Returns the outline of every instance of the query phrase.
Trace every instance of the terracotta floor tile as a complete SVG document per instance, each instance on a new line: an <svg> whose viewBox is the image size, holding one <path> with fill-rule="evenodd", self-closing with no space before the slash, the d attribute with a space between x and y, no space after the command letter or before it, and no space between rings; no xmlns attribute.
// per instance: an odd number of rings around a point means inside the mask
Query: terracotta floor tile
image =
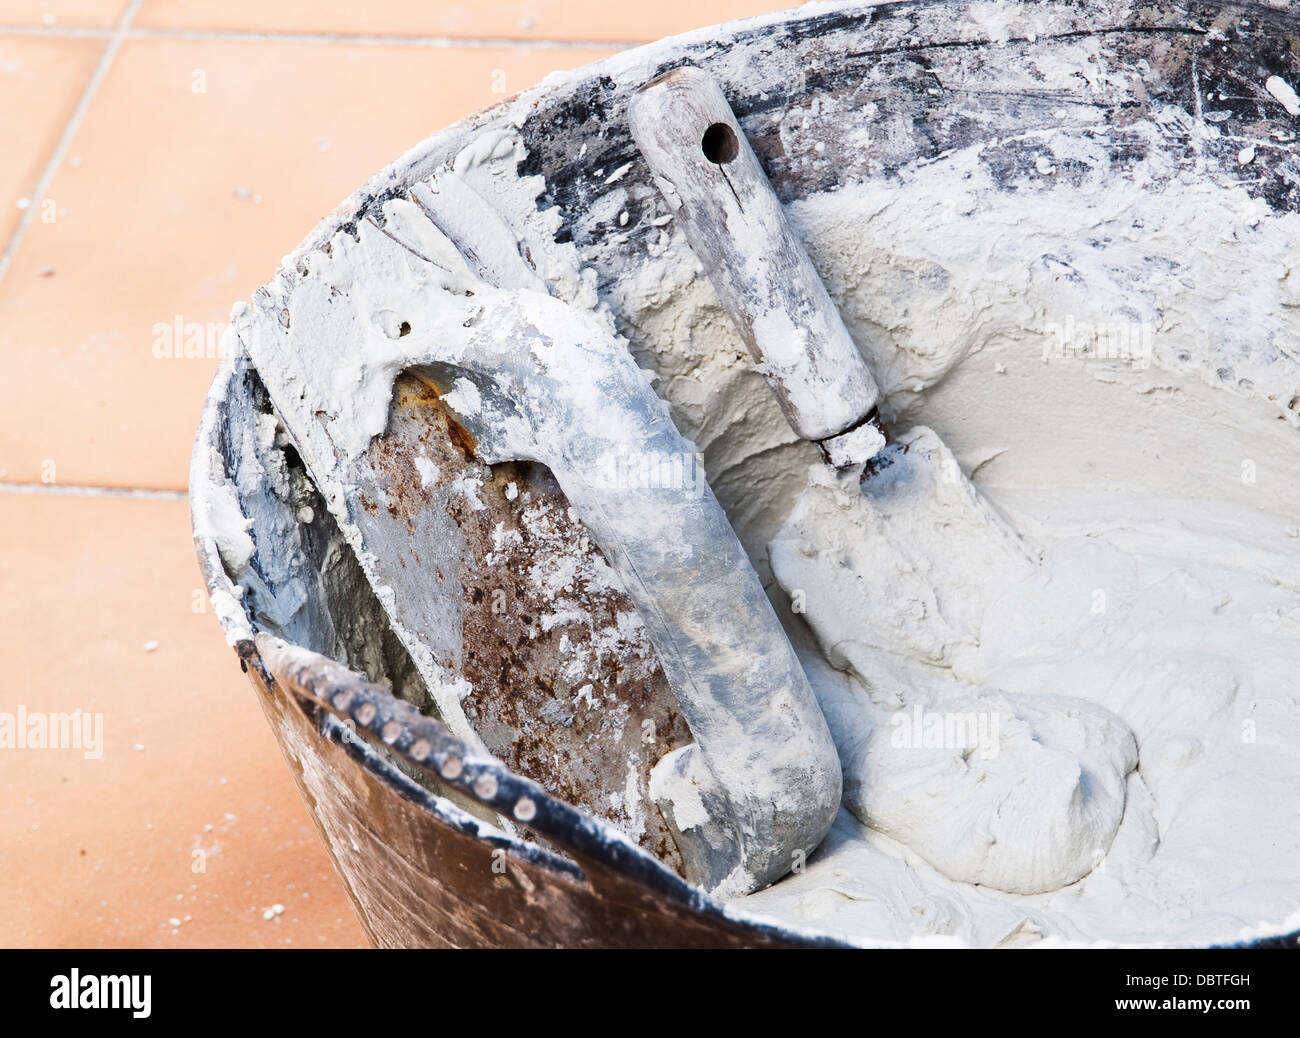
<svg viewBox="0 0 1300 1038"><path fill-rule="evenodd" d="M790 0L666 0L656 3L613 3L608 0L464 0L436 3L409 0L359 6L349 0L285 0L273 4L260 0L227 0L219 5L200 0L147 0L136 22L142 26L171 29L248 30L357 35L409 35L592 41L648 41L725 21L795 6Z"/></svg>
<svg viewBox="0 0 1300 1038"><path fill-rule="evenodd" d="M4 143L0 148L0 252L6 246L21 217L20 200L33 204L31 197L65 127L73 113L107 41L92 39L57 39L0 35L0 125L3 129Z"/></svg>
<svg viewBox="0 0 1300 1038"><path fill-rule="evenodd" d="M96 28L114 26L129 0L0 0L0 25Z"/></svg>
<svg viewBox="0 0 1300 1038"><path fill-rule="evenodd" d="M213 351L232 304L270 278L282 256L357 185L431 132L502 99L492 89L500 69L510 93L524 88L554 69L580 66L604 53L581 49L379 46L298 43L135 40L124 44L48 193L59 213L54 224L33 222L0 289L0 351L7 363L0 394L0 480L34 483L50 472L59 483L184 488L192 439L216 359L155 360L153 344L176 320L211 327Z"/></svg>
<svg viewBox="0 0 1300 1038"><path fill-rule="evenodd" d="M210 612L192 612L193 592L200 587L185 501L0 493L0 654L9 669L0 695L0 711L59 712L78 709L103 715L103 757L88 760L79 749L0 748L0 874L6 887L0 914L0 946L355 946L365 941L249 685ZM284 913L263 920L263 911L279 903Z"/></svg>

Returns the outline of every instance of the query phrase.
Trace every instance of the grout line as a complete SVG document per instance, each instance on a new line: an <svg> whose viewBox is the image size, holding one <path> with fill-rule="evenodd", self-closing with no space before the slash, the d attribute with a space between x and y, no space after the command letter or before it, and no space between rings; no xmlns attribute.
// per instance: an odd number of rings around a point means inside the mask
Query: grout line
<svg viewBox="0 0 1300 1038"><path fill-rule="evenodd" d="M102 54L31 195L31 203L23 213L0 259L0 284L4 280L28 228L39 211L57 170L112 63L121 45L124 35L143 0L130 0Z"/></svg>
<svg viewBox="0 0 1300 1038"><path fill-rule="evenodd" d="M99 486L6 482L0 481L0 494L5 493L35 495L59 495L88 497L131 498L173 500L188 500L188 491L178 490Z"/></svg>
<svg viewBox="0 0 1300 1038"><path fill-rule="evenodd" d="M87 38L111 38L116 30L106 27L59 27L14 25L0 25L0 34L21 36L82 39Z"/></svg>
<svg viewBox="0 0 1300 1038"><path fill-rule="evenodd" d="M374 46L397 45L444 48L593 49L624 49L639 46L650 41L632 40L535 39L514 37L438 36L322 33L278 31L178 29L133 28L120 33L123 38L194 41L334 43ZM57 38L109 38L120 34L115 30L96 28L0 25L0 35L14 35Z"/></svg>
<svg viewBox="0 0 1300 1038"><path fill-rule="evenodd" d="M128 34L131 38L150 39L250 42L339 43L369 46L402 45L441 48L594 49L615 49L639 46L637 41L553 40L495 37L408 36L398 35L357 35L325 33L221 30L169 30L137 29Z"/></svg>

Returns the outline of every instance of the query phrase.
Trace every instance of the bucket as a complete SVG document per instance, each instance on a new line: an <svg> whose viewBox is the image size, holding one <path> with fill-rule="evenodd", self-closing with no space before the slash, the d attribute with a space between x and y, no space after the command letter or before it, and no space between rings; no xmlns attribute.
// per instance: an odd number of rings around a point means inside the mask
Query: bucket
<svg viewBox="0 0 1300 1038"><path fill-rule="evenodd" d="M1297 322L1282 309L1252 316L1253 328L1217 328L1171 357L1143 329L1162 326L1144 284L1173 277L1189 295L1211 290L1205 264L1171 272L1154 241L1149 269L1113 244L1095 242L1061 215L1072 192L1098 202L1097 178L1109 178L1154 234L1150 221L1209 185L1248 210L1256 228L1300 209L1293 68L1300 43L1300 19L1282 4L944 3L922 1L823 7L748 20L652 44L563 75L429 138L366 183L303 241L280 275L367 219L382 226L386 204L410 199L441 170L504 164L530 195L504 216L528 260L528 235L545 234L575 260L568 294L606 311L700 450L712 485L765 583L773 576L763 550L780 517L767 499L808 460L749 366L703 272L674 252L674 229L626 125L629 96L674 66L697 65L719 82L853 332L886 330L900 353L871 358L892 412L936 427L965 462L995 444L983 487L996 504L1015 509L1018 481L1061 481L1064 501L1089 486L1088 465L1065 469L1052 445L1095 442L1098 457L1159 450L1160 443L1126 443L1120 383L1134 371L1169 370L1212 393L1185 389L1190 415L1276 412L1281 437L1295 436L1300 361L1278 344ZM649 646L629 636L597 661L628 726L596 730L555 718L556 640L522 637L520 624L537 628L522 591L494 611L501 570L590 565L596 555L553 478L539 465L485 466L428 381L409 371L396 380L394 415L421 414L421 449L443 476L472 472L487 489L478 504L448 517L457 550L441 557L432 602L457 622L459 674L472 690L464 701L492 756L454 736L275 414L258 373L236 341L209 394L192 456L191 501L199 563L226 637L255 691L368 937L378 947L619 946L799 947L895 943L892 937L805 926L711 896L687 882L668 827L633 804L654 759L691 738ZM1014 214L1028 243L1061 240L1022 258L989 253L989 267L1025 269L1021 285L943 264L946 229L1004 226ZM1018 348L1037 329L1035 390L1044 400L1084 399L1093 416L1018 407L1014 365L981 356ZM612 639L633 604L618 590L577 583L588 640ZM545 537L520 537L513 555L493 556L492 530L515 523L521 493L549 516ZM386 509L399 517L426 480L396 446ZM1293 943L1282 909L1244 943ZM1118 292L1107 313L1124 334L1104 336L1087 297ZM719 395L745 416L725 431L709 424ZM1166 468L1186 483L1195 456L1173 449ZM626 761L647 731L655 748L639 772ZM963 404L971 388L1005 405L970 413ZM680 358L700 359L711 384L685 374ZM1264 240L1256 261L1283 264L1285 253ZM1161 467L1135 466L1134 484L1159 481ZM875 222L834 221L836 203ZM1086 264L1108 254L1122 267L1103 274ZM253 303L268 314L276 293L272 284ZM935 313L970 312L925 328ZM1286 461L1286 442L1259 448ZM1017 467L1000 483L996 465Z"/></svg>

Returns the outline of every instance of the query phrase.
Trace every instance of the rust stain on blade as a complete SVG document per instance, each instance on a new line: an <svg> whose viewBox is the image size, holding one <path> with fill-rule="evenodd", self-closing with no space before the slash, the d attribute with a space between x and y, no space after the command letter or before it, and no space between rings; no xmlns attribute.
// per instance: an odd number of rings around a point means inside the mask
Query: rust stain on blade
<svg viewBox="0 0 1300 1038"><path fill-rule="evenodd" d="M439 386L410 372L398 378L388 431L373 444L370 458L386 489L383 508L412 527L435 502L434 490L458 483L471 489L451 496L444 507L464 536L470 559L460 577L462 628L461 672L474 688L461 705L487 748L513 771L536 781L554 795L609 821L680 874L684 870L677 846L648 791L650 769L665 755L693 739L635 607L546 467L527 462L487 466L474 457L474 440L441 403ZM441 574L429 573L431 595L446 585Z"/></svg>

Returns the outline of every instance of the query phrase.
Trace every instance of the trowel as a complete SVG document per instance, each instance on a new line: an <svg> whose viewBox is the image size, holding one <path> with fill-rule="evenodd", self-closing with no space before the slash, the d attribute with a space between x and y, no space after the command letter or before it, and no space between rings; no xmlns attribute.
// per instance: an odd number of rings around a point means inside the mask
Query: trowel
<svg viewBox="0 0 1300 1038"><path fill-rule="evenodd" d="M695 461L696 455L626 348L596 316L538 290L539 281L471 269L455 241L435 223L429 209L391 199L383 226L368 218L281 278L282 296L258 302L282 319L235 325L291 438L453 734L483 748L475 719L466 714L465 629L447 620L456 598L440 585L459 532L447 513L491 507L462 474L452 481L420 444L451 437L484 466L524 462L546 467L637 608L693 739L652 760L647 788L677 846L687 878L716 894L742 894L770 884L801 863L827 832L841 800L841 772L831 736L801 666L725 514L706 484L693 479L651 488L618 478L619 463L647 458ZM560 718L555 728L569 754L560 770L588 769L585 744ZM643 775L634 769L624 784L601 795L642 796ZM345 345L337 361L319 359L322 337ZM412 399L389 401L395 379ZM374 412L380 419L372 429L359 419ZM501 575L520 583L528 572Z"/></svg>
<svg viewBox="0 0 1300 1038"><path fill-rule="evenodd" d="M783 208L719 86L702 70L684 65L641 88L629 106L629 125L658 187L795 433L819 446L824 461L841 482L858 472L862 493L874 499L873 517L888 535L889 552L907 552L916 560L944 558L952 565L970 570L968 584L1029 567L1032 554L968 481L953 456L932 431L919 427L890 442L880 416L878 386L804 247L792 229ZM986 532L982 551L967 559L954 559L943 531L955 520Z"/></svg>
<svg viewBox="0 0 1300 1038"><path fill-rule="evenodd" d="M629 105L629 126L659 189L795 433L817 445L830 469L845 472L858 468L864 491L879 474L900 463L909 468L906 484L960 485L965 502L1004 540L1014 536L971 487L952 456L933 433L910 435L891 443L879 412L880 390L811 259L791 227L781 203L719 86L698 68L683 65L640 88ZM925 528L924 515L907 518Z"/></svg>

